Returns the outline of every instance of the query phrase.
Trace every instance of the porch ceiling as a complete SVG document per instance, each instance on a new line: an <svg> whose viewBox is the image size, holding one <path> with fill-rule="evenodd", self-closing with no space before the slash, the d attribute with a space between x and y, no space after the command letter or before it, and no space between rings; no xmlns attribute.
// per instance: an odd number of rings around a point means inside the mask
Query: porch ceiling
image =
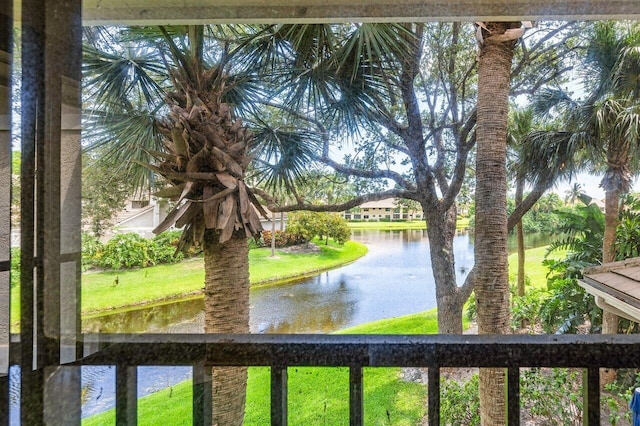
<svg viewBox="0 0 640 426"><path fill-rule="evenodd" d="M148 24L179 24L247 22L255 23L278 22L319 22L370 21L419 21L432 20L447 21L510 20L639 19L640 17L640 2L636 0L576 0L568 1L546 0L326 0L84 0L83 5L83 21L85 25L125 24L129 25ZM16 0L15 11L19 13L20 0Z"/></svg>

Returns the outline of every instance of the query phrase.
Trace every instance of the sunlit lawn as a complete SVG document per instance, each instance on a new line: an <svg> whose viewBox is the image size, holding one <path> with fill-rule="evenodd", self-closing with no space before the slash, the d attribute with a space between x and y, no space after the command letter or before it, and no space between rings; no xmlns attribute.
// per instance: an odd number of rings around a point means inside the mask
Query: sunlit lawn
<svg viewBox="0 0 640 426"><path fill-rule="evenodd" d="M290 367L289 371L288 390L289 423L293 425L348 425L349 401L348 370L343 368ZM414 425L419 423L425 413L425 388L420 384L401 380L399 368L366 368L364 372L364 425ZM191 380L174 386L172 391L166 389L141 398L138 409L140 425L190 425L192 418L191 407L192 389ZM340 331L341 334L398 334L435 333L437 329L437 316L435 308L421 313L372 322ZM268 368L257 367L249 369L245 425L270 425L270 373ZM114 424L114 409L84 420L82 425L89 426Z"/></svg>

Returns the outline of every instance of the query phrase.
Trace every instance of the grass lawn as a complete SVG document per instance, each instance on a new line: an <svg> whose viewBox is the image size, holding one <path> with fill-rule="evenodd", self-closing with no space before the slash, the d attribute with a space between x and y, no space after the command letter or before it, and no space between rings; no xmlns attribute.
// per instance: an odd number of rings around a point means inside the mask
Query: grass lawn
<svg viewBox="0 0 640 426"><path fill-rule="evenodd" d="M289 422L293 425L347 425L349 397L348 390L348 370L343 368L290 367L289 372ZM425 388L420 384L402 381L399 377L400 368L366 368L364 374L365 424L416 425L425 414ZM191 425L191 380L175 385L172 390L166 389L141 398L138 407L139 425ZM425 312L372 322L340 331L341 334L398 334L435 333L437 329L437 318L435 308ZM261 425L270 424L270 376L268 367L249 368L245 425ZM83 420L82 425L89 426L114 424L114 409Z"/></svg>
<svg viewBox="0 0 640 426"><path fill-rule="evenodd" d="M90 315L104 311L178 298L191 294L199 294L204 282L204 270L201 258L187 260L177 264L163 265L139 269L104 272L89 272L82 275L82 310L84 315ZM339 266L353 261L366 254L367 248L362 244L350 241L341 246L334 244L330 240L329 245L319 243L320 253L296 254L277 251L275 259L270 257L270 248L252 249L249 254L251 285L262 285L289 278L298 277ZM19 320L19 288L12 288L11 303L12 329L17 332Z"/></svg>
<svg viewBox="0 0 640 426"><path fill-rule="evenodd" d="M411 221L396 221L392 222L378 221L354 222L348 222L349 229L365 229L388 230L401 230L426 229L426 222L423 220L415 220ZM462 218L457 220L457 229L463 229L469 227L470 218Z"/></svg>
<svg viewBox="0 0 640 426"><path fill-rule="evenodd" d="M401 230L422 229L426 229L426 222L423 220L414 220L412 221L397 221L393 222L381 221L352 222L348 222L348 227L351 229L362 229L385 230Z"/></svg>
<svg viewBox="0 0 640 426"><path fill-rule="evenodd" d="M540 289L546 289L547 284L546 277L548 272L547 267L543 266L542 262L545 258L548 246L525 250L525 276L529 277L531 286ZM517 271L517 253L513 253L508 257L509 265L509 271L510 281L515 282ZM550 257L553 259L561 259L566 256L567 252L563 250L552 253Z"/></svg>

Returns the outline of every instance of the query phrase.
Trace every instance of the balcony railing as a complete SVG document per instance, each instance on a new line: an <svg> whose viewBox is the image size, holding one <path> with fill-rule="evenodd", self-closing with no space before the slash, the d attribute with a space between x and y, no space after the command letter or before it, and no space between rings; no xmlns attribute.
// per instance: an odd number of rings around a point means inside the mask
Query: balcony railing
<svg viewBox="0 0 640 426"><path fill-rule="evenodd" d="M211 366L268 366L271 370L271 424L287 425L287 368L292 366L349 367L350 425L363 425L363 367L422 367L428 369L428 425L440 425L440 367L491 367L504 368L507 375L507 393L508 423L513 426L520 423L520 401L519 380L520 368L541 367L583 368L585 376L583 383L585 424L600 425L599 368L640 368L640 338L636 335L511 335L507 336L443 335L215 335L181 334L93 334L84 336L84 357L71 365L112 365L116 367L116 424L134 425L137 420L137 376L135 367L149 365L193 366L193 422L197 425L209 425L211 417ZM18 353L19 343L13 342L12 353Z"/></svg>

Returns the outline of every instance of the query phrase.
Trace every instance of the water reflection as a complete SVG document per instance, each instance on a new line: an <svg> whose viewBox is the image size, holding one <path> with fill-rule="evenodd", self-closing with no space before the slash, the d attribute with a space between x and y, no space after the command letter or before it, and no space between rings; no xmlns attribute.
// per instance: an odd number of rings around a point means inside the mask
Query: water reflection
<svg viewBox="0 0 640 426"><path fill-rule="evenodd" d="M431 268L428 239L425 230L395 231L365 230L354 230L352 239L366 244L370 253L352 264L307 279L282 285L253 289L250 296L251 310L251 331L255 333L326 333L361 323L423 311L436 306L434 283ZM203 300L199 298L83 320L83 329L93 332L168 332L199 333L203 331ZM460 285L473 265L473 246L467 234L456 235L454 240L457 280Z"/></svg>

